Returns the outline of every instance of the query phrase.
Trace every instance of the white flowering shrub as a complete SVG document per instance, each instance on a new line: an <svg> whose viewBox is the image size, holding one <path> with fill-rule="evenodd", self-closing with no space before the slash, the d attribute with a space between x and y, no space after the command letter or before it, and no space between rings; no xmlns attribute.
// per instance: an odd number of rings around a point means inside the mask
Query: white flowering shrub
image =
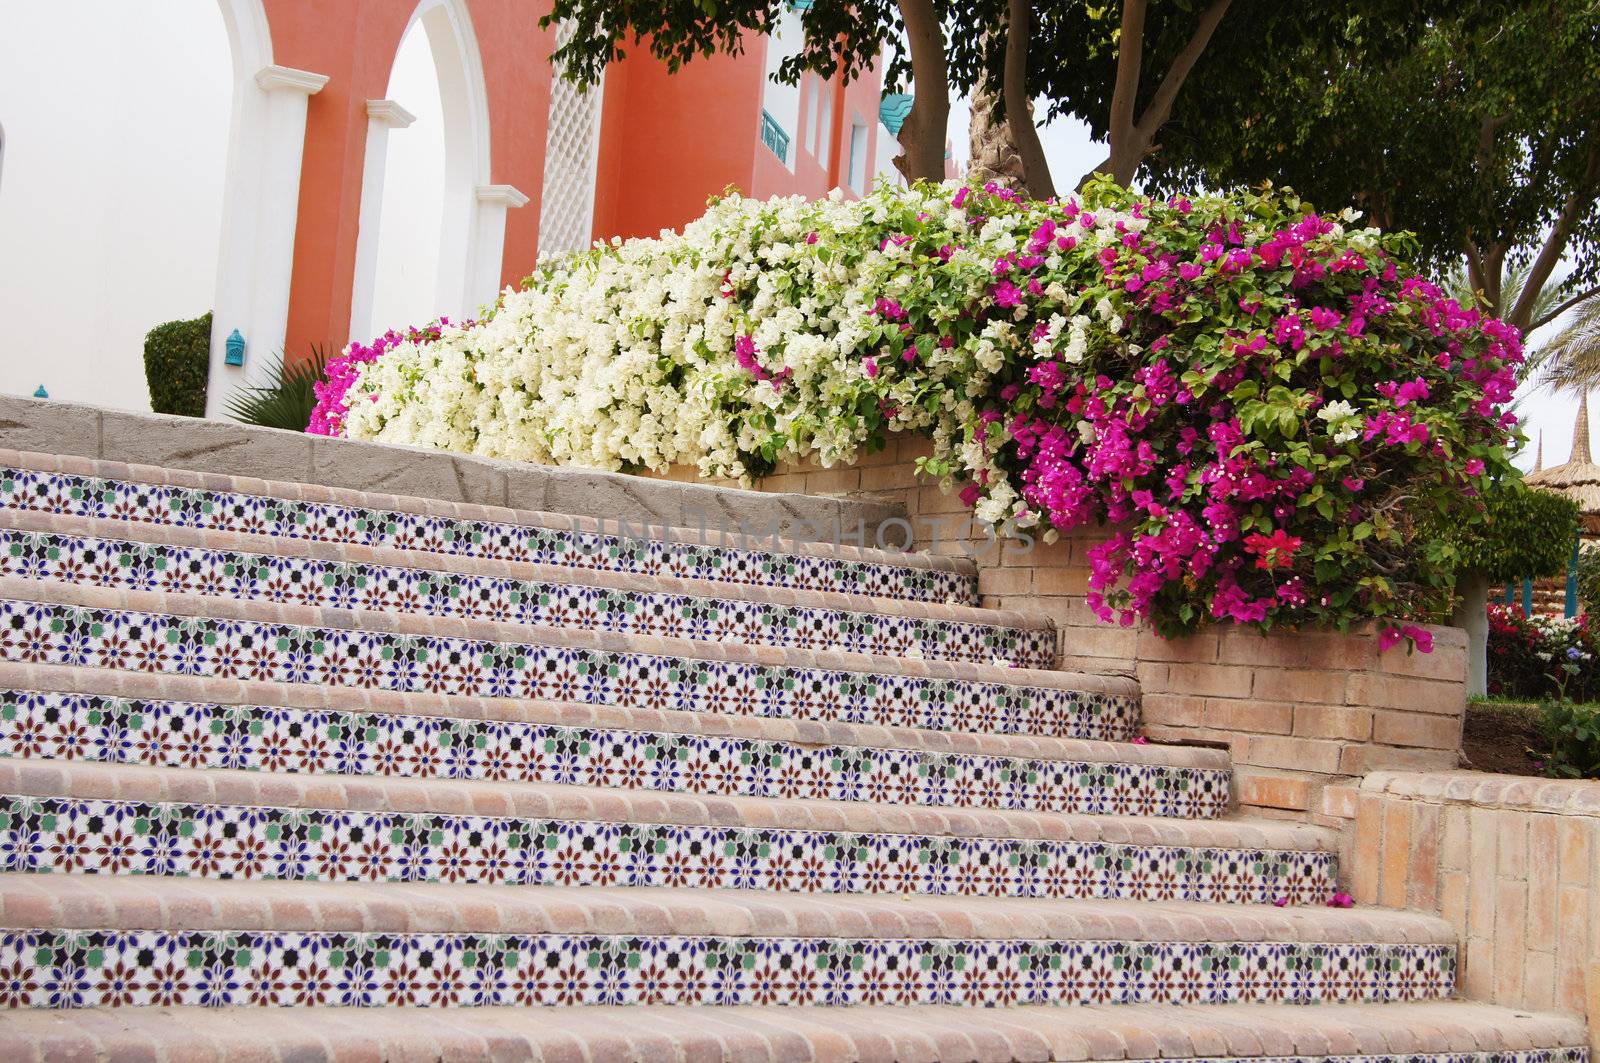
<svg viewBox="0 0 1600 1063"><path fill-rule="evenodd" d="M875 234L914 231L951 248L938 269L942 303L929 317L953 322L991 287L994 255L1021 246L1046 213L1019 209L984 225L974 246L970 219L943 187L881 189L861 201L723 197L681 232L614 243L545 268L522 289L504 294L489 320L397 343L361 366L324 421L332 434L524 461L629 471L693 464L703 475L751 480L785 461L814 457L825 467L850 460L886 430L924 431L934 435L943 468L977 471L991 465L982 447L962 438L993 378L1022 341L1009 321L990 321L971 344L943 346L929 340L900 346L904 305L922 303L929 268L911 261L906 242L879 241ZM1132 218L1109 211L1099 232L1062 255L1086 256L1116 235L1115 222ZM978 515L997 524L1012 514L1016 493L997 489ZM1079 314L1068 328L1067 352L1081 358L1091 318ZM916 357L919 373L879 374L879 359ZM1046 348L1068 323L1056 314L1049 334L1031 342Z"/></svg>
<svg viewBox="0 0 1600 1063"><path fill-rule="evenodd" d="M705 476L751 480L788 461L849 462L896 431L927 435L934 446L919 471L954 486L979 520L1055 532L1097 522L1117 529L1091 556L1090 608L1124 625L1149 616L1168 635L1222 619L1256 624L1434 616L1448 608L1455 548L1421 541L1416 520L1443 513L1470 525L1473 494L1511 469L1504 449L1514 419L1502 412L1521 353L1517 333L1400 269L1407 238L1352 226L1355 212L1324 218L1292 196L1249 192L1155 201L1097 181L1080 197L1038 203L991 186L882 187L861 201L721 198L680 233L616 242L552 264L500 299L481 322L392 333L331 363L310 430L529 462L638 472L692 464ZM1422 628L1386 628L1386 639L1425 642Z"/></svg>

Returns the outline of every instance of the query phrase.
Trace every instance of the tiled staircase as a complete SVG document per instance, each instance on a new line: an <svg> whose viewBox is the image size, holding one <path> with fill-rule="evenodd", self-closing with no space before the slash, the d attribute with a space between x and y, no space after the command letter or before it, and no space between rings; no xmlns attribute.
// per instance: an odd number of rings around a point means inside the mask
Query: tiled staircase
<svg viewBox="0 0 1600 1063"><path fill-rule="evenodd" d="M1022 615L977 608L972 570L946 560L648 529L625 539L589 520L0 451L0 1006L0 1059L1083 1059L1231 1057L1585 1060L1582 1023L1452 1001L1457 948L1444 922L1405 912L1335 909L1337 839L1312 826L1231 817L1226 753L1142 743L1132 681L1057 672L1052 627Z"/></svg>

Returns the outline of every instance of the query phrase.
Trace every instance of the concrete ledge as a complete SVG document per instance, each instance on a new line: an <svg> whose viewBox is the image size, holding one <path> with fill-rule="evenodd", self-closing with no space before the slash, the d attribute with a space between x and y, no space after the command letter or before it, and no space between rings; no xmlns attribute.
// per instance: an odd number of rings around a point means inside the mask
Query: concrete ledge
<svg viewBox="0 0 1600 1063"><path fill-rule="evenodd" d="M882 521L904 515L903 507L885 502L763 492L598 471L531 465L416 448L367 443L193 418L127 412L79 404L0 395L0 446L15 450L70 455L136 464L322 485L364 491L676 527L753 530L811 542L864 531L868 546Z"/></svg>

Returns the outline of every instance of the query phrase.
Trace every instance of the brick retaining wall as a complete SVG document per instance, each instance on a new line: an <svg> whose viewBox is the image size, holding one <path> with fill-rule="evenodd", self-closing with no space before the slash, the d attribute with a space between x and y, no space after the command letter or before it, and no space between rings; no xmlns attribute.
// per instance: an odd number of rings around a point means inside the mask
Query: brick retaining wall
<svg viewBox="0 0 1600 1063"><path fill-rule="evenodd" d="M1438 913L1455 927L1464 943L1461 990L1474 1000L1536 1010L1558 1010L1588 1015L1593 1046L1600 1050L1600 782L1563 781L1461 772L1431 773L1378 772L1368 776L1354 794L1353 879L1350 888L1358 903Z"/></svg>

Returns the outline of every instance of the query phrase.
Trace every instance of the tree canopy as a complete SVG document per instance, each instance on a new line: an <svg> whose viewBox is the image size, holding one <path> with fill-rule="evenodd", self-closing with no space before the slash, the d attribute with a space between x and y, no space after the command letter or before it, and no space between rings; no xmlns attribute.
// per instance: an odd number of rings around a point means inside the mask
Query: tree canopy
<svg viewBox="0 0 1600 1063"><path fill-rule="evenodd" d="M958 7L944 0L814 0L802 9L804 47L780 71L792 81L804 70L855 77L884 56L888 83L912 79L915 101L901 131L899 167L910 178L942 176L950 90L974 93L1008 122L1029 190L1038 197L1054 191L1027 101L1044 100L1041 121L1070 114L1109 144L1109 156L1096 170L1161 191L1275 181L1331 208L1357 203L1381 226L1415 232L1422 261L1442 273L1465 258L1469 283L1494 312L1527 331L1600 292L1600 0L1320 0L1315 5L1256 0L981 0ZM556 56L571 77L590 83L627 48L644 48L674 69L697 56L741 51L748 32L771 32L792 0L557 0L544 22L564 21L570 29ZM1563 259L1571 266L1558 300L1538 301ZM1506 283L1520 269L1523 284Z"/></svg>
<svg viewBox="0 0 1600 1063"><path fill-rule="evenodd" d="M1596 292L1600 274L1600 0L1466 0L1437 13L1400 49L1373 46L1392 30L1383 21L1363 20L1332 36L1307 35L1282 54L1281 74L1256 106L1239 110L1212 106L1212 66L1191 78L1191 105L1174 112L1144 175L1154 188L1217 186L1273 180L1331 207L1355 202L1383 227L1415 232L1422 259L1443 273L1465 258L1470 282L1496 313L1527 331ZM1564 256L1570 267L1563 298L1543 316L1535 316L1535 304ZM1507 298L1506 280L1518 266L1526 272L1514 298Z"/></svg>
<svg viewBox="0 0 1600 1063"><path fill-rule="evenodd" d="M1485 514L1481 521L1467 527L1439 526L1434 534L1454 542L1461 558L1457 572L1474 574L1493 583L1558 576L1566 570L1578 529L1579 505L1563 494L1526 486L1521 480L1506 480L1484 493Z"/></svg>

